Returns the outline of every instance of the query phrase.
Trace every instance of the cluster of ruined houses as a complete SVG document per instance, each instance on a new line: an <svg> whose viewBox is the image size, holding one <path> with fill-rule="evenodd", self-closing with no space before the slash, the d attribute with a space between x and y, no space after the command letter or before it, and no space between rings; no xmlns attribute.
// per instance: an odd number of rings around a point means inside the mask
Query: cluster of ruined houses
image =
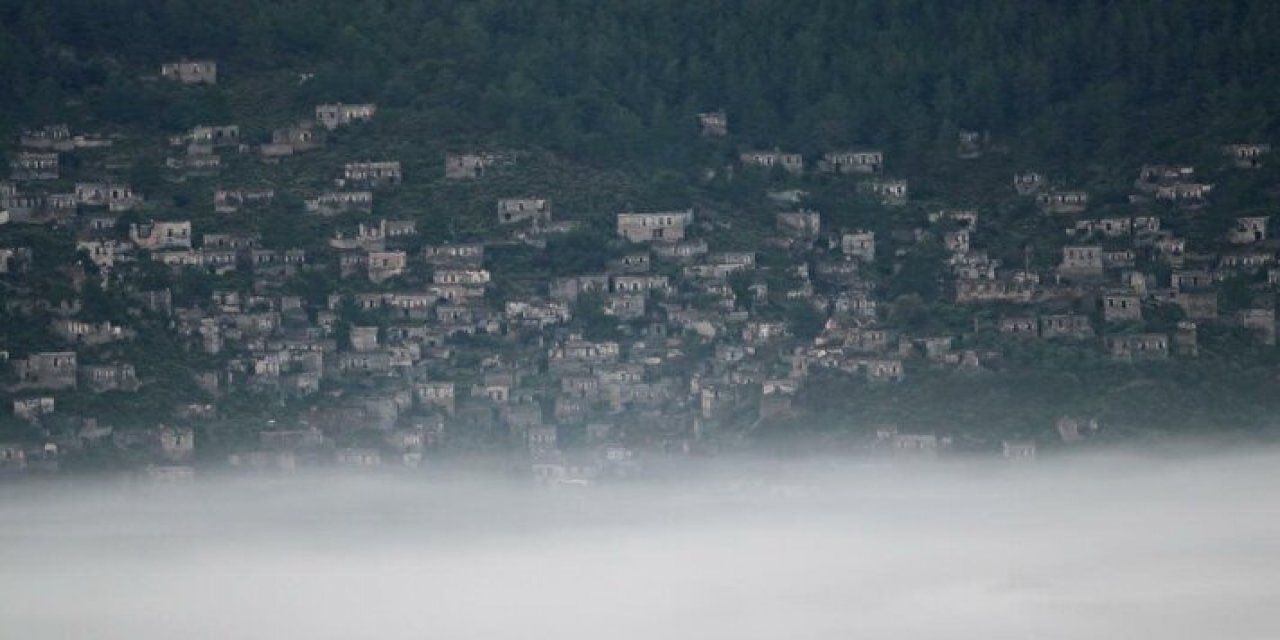
<svg viewBox="0 0 1280 640"><path fill-rule="evenodd" d="M484 241L420 245L416 220L368 217L350 227L335 223L327 245L337 257L320 263L305 248L267 249L254 233L201 231L189 219L122 223L119 214L147 206L141 195L117 181L82 182L66 193L35 193L28 185L59 180L58 155L100 143L59 125L26 133L0 197L3 222L52 222L67 228L106 281L120 264L143 258L179 271L194 266L216 274L243 273L248 289L219 289L192 306L176 307L168 290L115 281L139 310L159 316L193 350L215 357L220 366L196 372L194 381L213 398L248 390L291 398L326 397L282 428L265 427L256 443L226 460L237 468L284 471L320 463L358 468L415 465L446 440L476 437L519 443L536 477L549 483L588 482L604 474L630 474L640 452L688 452L716 428L788 416L807 378L821 371L886 385L903 379L914 366L974 371L1000 353L975 349L961 335L909 334L887 322L876 263L895 258L879 251L874 230L824 228L822 213L802 207L793 194L769 194L778 207L769 244L793 258L777 278L766 278L755 251L711 250L709 225L694 208L615 212L618 253L603 271L550 278L538 292L493 305L487 295L495 285ZM1062 216L1067 238L1059 268L1048 274L1024 264L1010 270L982 250L978 210L937 209L909 240L942 244L957 306L1001 304L1006 314L986 330L1013 339L1094 342L1121 362L1195 355L1197 322L1233 322L1255 331L1261 344L1276 344L1273 303L1221 318L1215 287L1232 274L1269 270L1271 285L1280 281L1266 216L1241 217L1213 254L1163 228L1158 206L1200 207L1213 192L1190 167L1146 166L1134 182L1134 215L1089 218L1089 193L1054 188L1038 173L1017 174L1012 187L1050 216ZM6 359L14 416L42 425L52 421L61 392L131 393L149 382L128 362L94 362L101 347L138 338L133 328L81 320L77 301L53 303L29 292L5 297L5 311L46 316L66 348ZM63 451L102 444L154 452L149 473L164 479L190 478L195 433L188 427L119 431L83 416L66 437L29 446L0 445L0 467L48 468ZM354 159L333 173L333 188L306 199L306 211L319 216L372 212L374 195L406 180L398 161ZM277 130L257 152L271 162L323 145L323 133L375 118L375 105L318 105L314 119ZM514 194L493 203L497 227L510 235L491 242L543 245L548 234L572 231L575 222L554 219L551 199L538 194ZM199 126L169 142L185 150L166 163L184 176L219 170L221 151L252 152L235 125ZM884 154L876 149L824 153L817 170L852 177L888 206L907 203L907 181L884 177ZM512 151L447 154L443 179L474 182L518 162ZM755 300L810 305L824 320L815 338L800 341L787 321L752 311ZM293 276L318 269L361 293L332 295L320 306L283 291ZM219 186L212 195L215 213L232 215L271 203L276 191L267 186ZM875 446L906 455L932 456L948 447L947 438L884 427ZM584 301L625 328L622 339L592 340L570 327ZM1160 304L1178 305L1187 317L1173 334L1136 332L1147 310ZM803 156L777 150L742 152L742 165L803 173ZM182 62L164 66L162 76L186 84L217 83L215 62ZM0 247L0 274L11 278L32 267L31 247ZM1231 145L1223 151L1236 168L1257 168L1269 150L1265 145ZM213 405L191 404L175 408L176 424L194 424L217 413ZM985 136L965 131L958 142L960 158L978 157L989 144ZM345 448L333 444L370 428L382 433L381 447ZM722 111L699 115L703 136L726 136L729 122ZM1035 458L1033 442L1003 442L1000 451L1010 459ZM1158 283L1145 268L1162 262L1174 270L1170 284ZM568 449L558 440L568 426L587 435ZM1078 424L1058 424L1063 440L1084 437ZM706 357L689 354L689 337L709 347ZM466 336L497 338L496 348Z"/></svg>

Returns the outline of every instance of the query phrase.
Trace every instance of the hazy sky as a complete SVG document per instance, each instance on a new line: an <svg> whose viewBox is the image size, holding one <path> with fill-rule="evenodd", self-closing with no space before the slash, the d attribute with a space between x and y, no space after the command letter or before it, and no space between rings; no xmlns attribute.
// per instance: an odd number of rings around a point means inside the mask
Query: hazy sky
<svg viewBox="0 0 1280 640"><path fill-rule="evenodd" d="M544 491L474 481L346 476L200 482L195 487L81 487L75 492L0 486L0 623L5 637L129 639L356 638L568 639L1049 638L1271 639L1280 636L1280 454L1152 461L1116 458L1017 465L926 466L733 464L686 485Z"/></svg>

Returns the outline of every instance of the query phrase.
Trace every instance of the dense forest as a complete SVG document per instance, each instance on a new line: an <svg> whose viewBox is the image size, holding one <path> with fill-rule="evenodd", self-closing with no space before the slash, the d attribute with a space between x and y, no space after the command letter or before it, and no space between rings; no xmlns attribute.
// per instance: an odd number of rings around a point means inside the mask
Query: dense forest
<svg viewBox="0 0 1280 640"><path fill-rule="evenodd" d="M154 122L157 108L174 127L188 126L218 107L159 103L137 72L179 56L216 58L226 72L306 69L315 75L308 89L316 98L367 101L419 112L416 135L537 145L592 162L688 163L693 112L723 107L741 140L811 152L851 144L875 144L922 161L934 150L950 150L957 128L989 132L1021 155L1065 167L1096 160L1191 156L1208 140L1265 138L1276 132L1266 107L1279 99L1280 5L1267 1L1128 0L1124 1L992 0L958 3L917 0L716 1L512 0L417 2L377 0L173 0L146 2L131 0L2 0L0 15L0 129L41 121Z"/></svg>

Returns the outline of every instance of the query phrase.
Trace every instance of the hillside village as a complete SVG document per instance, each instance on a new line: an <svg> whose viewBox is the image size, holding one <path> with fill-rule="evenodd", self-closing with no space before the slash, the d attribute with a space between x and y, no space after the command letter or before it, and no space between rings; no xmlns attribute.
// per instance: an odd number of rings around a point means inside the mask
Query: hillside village
<svg viewBox="0 0 1280 640"><path fill-rule="evenodd" d="M254 123L216 122L164 133L37 122L5 148L8 176L0 184L0 394L12 412L0 422L0 469L31 474L82 469L130 469L168 480L215 468L283 472L311 466L418 467L439 456L499 454L540 481L585 483L642 473L652 461L712 454L799 429L810 435L830 424L832 448L915 457L969 453L1024 460L1134 427L1122 402L1162 402L1115 381L1175 379L1208 361L1245 362L1264 372L1260 394L1275 389L1277 243L1269 226L1276 162L1266 141L1222 140L1196 160L1153 158L1145 165L1060 176L1045 167L1013 166L1007 142L980 131L959 131L943 169L914 176L907 161L877 148L831 148L812 155L736 140L734 114L710 110L689 120L711 159L695 176L655 178L652 189L538 149L476 147L420 148L396 137L394 108L333 102L302 112L245 113ZM1036 382L1030 371L1083 371L1071 398L983 431L987 413L946 404L992 380ZM235 79L212 59L159 64L149 81L167 92L197 97ZM1124 400L1101 402L1089 383L1110 385Z"/></svg>

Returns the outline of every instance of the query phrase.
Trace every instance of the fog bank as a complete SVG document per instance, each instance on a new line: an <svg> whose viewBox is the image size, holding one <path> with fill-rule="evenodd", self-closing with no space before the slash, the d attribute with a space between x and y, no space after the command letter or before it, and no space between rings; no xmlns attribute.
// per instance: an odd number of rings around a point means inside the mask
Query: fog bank
<svg viewBox="0 0 1280 640"><path fill-rule="evenodd" d="M731 463L679 483L550 491L474 478L427 479L340 475L274 479L219 479L186 486L0 487L0 619L15 637L150 640L164 638L895 638L1274 638L1280 595L1280 454L1256 454L1156 461L1133 458L1082 459L1022 465L875 465Z"/></svg>

